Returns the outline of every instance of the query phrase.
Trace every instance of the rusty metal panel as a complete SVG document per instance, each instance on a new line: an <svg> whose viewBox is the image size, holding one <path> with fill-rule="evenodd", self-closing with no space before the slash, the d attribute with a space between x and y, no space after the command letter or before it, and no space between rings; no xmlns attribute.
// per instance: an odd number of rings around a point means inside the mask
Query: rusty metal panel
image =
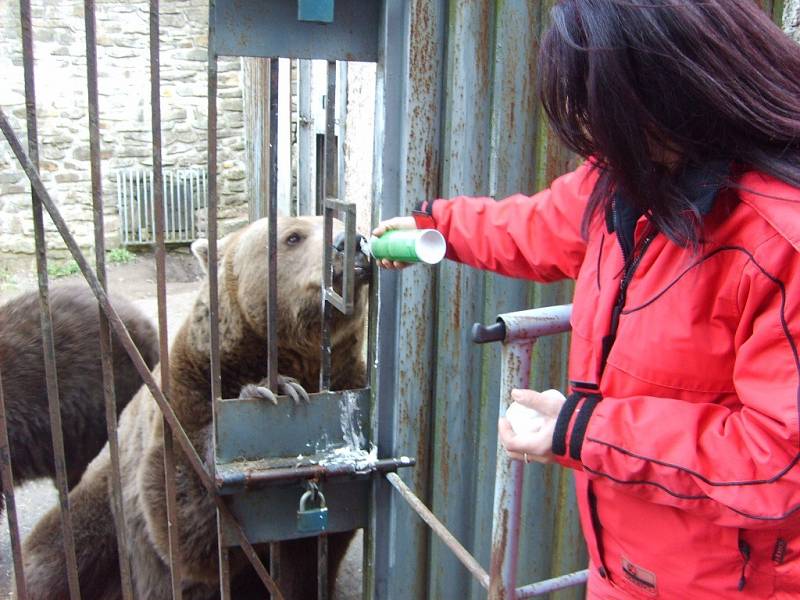
<svg viewBox="0 0 800 600"><path fill-rule="evenodd" d="M396 298L393 319L397 324L393 334L387 327L380 331L392 348L391 364L381 363L382 370L390 366L394 373L379 396L381 455L406 455L416 460L416 468L399 471L398 476L425 504L429 504L429 491L431 484L431 436L434 374L436 359L435 341L436 269L418 266L398 274L382 274L382 298ZM384 194L378 219L409 213L419 201L439 195L440 151L440 127L444 61L444 28L447 12L446 0L415 0L395 5L397 11L394 24L399 30L392 35L402 35L405 49L400 55L402 76L387 83L392 86L405 85L405 91L394 108L386 107L386 118L392 118L403 137L401 146L394 148L402 160L401 170L397 175L399 195L396 199ZM378 571L390 570L391 576L378 576L375 598L425 598L427 593L428 549L430 531L407 504L390 492L379 536L385 540ZM394 287L392 296L386 283Z"/></svg>
<svg viewBox="0 0 800 600"><path fill-rule="evenodd" d="M449 262L441 266L438 292L436 382L434 406L431 509L468 550L473 551L476 525L482 518L491 521L490 514L475 515L476 500L486 491L491 495L493 486L478 490L478 471L476 467L484 437L490 433L483 427L496 428L481 420L482 384L481 349L471 344L468 331L472 323L483 319L486 275L464 266ZM449 197L461 194L486 195L490 192L489 179L491 124L491 100L494 36L494 2L461 0L450 2L445 36L447 41L441 196ZM439 539L431 541L428 598L468 598L472 582L468 573Z"/></svg>
<svg viewBox="0 0 800 600"><path fill-rule="evenodd" d="M552 141L538 102L535 83L538 40L552 2L533 3L522 0L498 0L491 2L449 1L444 28L447 78L444 82L442 114L442 178L439 193L419 193L418 199L459 195L490 195L501 198L518 191L532 194L570 167L569 157ZM473 347L466 334L474 321L491 322L498 313L530 307L567 303L571 298L571 284L539 285L483 273L451 263L441 266L437 290L437 326L436 382L432 420L429 507L486 569L489 565L496 457L498 404L500 381L500 352L496 346ZM528 467L524 491L518 586L584 568L586 561L575 514L571 475L562 469ZM427 592L413 597L484 598L486 593L438 540L431 540ZM564 387L566 376L566 335L540 341L535 350L530 385L535 388ZM557 597L577 597L581 590L557 592ZM405 332L404 319L413 318L403 312L400 327Z"/></svg>
<svg viewBox="0 0 800 600"><path fill-rule="evenodd" d="M538 102L535 95L536 40L541 16L541 5L520 0L497 2L494 24L495 39L492 81L492 123L490 157L490 194L499 199L515 192L532 193L535 189L533 140L538 128ZM483 374L481 385L479 447L476 463L476 518L473 544L475 554L484 564L489 565L493 518L489 518L493 510L495 482L497 471L497 423L499 405L500 371L500 350L496 344L482 346L481 370ZM497 276L487 276L483 321L492 322L497 314L528 307L527 298L530 283ZM482 590L473 582L471 586L471 598L482 597ZM524 576L516 579L524 583Z"/></svg>

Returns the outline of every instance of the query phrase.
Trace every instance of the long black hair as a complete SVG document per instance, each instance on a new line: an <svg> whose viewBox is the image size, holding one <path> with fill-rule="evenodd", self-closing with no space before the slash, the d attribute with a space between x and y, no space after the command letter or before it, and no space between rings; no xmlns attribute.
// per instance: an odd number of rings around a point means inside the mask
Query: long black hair
<svg viewBox="0 0 800 600"><path fill-rule="evenodd" d="M541 98L551 124L562 141L574 152L593 159L601 173L584 218L584 235L590 222L618 191L641 210L672 240L684 245L695 245L698 241L700 216L678 184L681 168L718 159L766 173L800 188L800 46L788 38L752 0L561 0L551 9L552 24L541 42L539 78ZM678 163L672 163L664 157L677 157Z"/></svg>

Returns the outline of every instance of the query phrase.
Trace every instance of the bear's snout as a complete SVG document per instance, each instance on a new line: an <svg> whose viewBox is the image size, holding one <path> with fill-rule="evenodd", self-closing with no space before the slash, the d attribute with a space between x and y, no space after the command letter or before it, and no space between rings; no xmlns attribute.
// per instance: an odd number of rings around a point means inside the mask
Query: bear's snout
<svg viewBox="0 0 800 600"><path fill-rule="evenodd" d="M356 279L359 283L368 281L371 271L371 264L368 256L361 249L364 238L360 234L356 234L355 239L355 249L354 264ZM344 233L340 233L334 237L333 246L337 254L341 256L340 260L336 261L334 269L334 275L335 279L340 279L342 275L341 268L345 246L346 237Z"/></svg>

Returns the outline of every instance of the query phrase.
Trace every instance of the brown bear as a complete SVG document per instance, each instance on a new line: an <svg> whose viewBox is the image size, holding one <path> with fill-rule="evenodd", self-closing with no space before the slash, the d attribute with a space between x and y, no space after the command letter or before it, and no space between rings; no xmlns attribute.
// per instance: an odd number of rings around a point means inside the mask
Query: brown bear
<svg viewBox="0 0 800 600"><path fill-rule="evenodd" d="M136 597L158 600L171 598L168 550L161 414L148 389L143 388L121 415L119 431L126 530ZM237 397L245 386L259 383L266 375L267 220L262 219L222 239L219 246L219 316L222 398ZM318 217L278 219L278 370L285 379L283 392L288 392L289 377L311 393L318 389L320 352L323 221ZM79 485L70 494L81 588L84 600L120 598L119 575L114 526L109 499L110 464L107 447L90 465ZM213 460L209 364L210 352L208 286L207 280L190 314L178 332L170 350L170 403L201 458ZM176 450L178 511L183 597L188 600L218 598L218 563L215 507L180 450ZM353 315L346 317L335 311L332 325L332 389L361 388L365 383L363 342L369 261L361 253L356 262L357 296ZM68 597L58 512L53 509L38 524L25 542L25 571L31 600L58 600ZM282 557L281 586L287 598L306 600L316 597L316 564L315 539L289 542L284 547L293 549L291 559ZM330 535L330 571L332 580L351 534ZM342 255L337 251L334 269L335 281L341 281ZM234 576L245 570L242 561L232 561ZM238 597L266 597L266 591L238 595ZM195 253L203 257L202 247L195 246Z"/></svg>
<svg viewBox="0 0 800 600"><path fill-rule="evenodd" d="M59 395L68 484L70 488L77 484L90 461L98 454L107 440L107 433L99 339L99 308L94 295L86 285L71 284L51 288L49 295L55 351L58 395ZM3 388L14 480L17 484L30 479L55 476L55 471L46 385L38 292L27 292L9 300L0 309L0 376ZM112 298L113 302L149 368L153 368L158 361L158 336L152 321L130 303L120 298ZM142 385L142 380L121 344L112 339L112 358L115 399L118 413L125 407ZM0 511L3 506L2 485L0 483Z"/></svg>

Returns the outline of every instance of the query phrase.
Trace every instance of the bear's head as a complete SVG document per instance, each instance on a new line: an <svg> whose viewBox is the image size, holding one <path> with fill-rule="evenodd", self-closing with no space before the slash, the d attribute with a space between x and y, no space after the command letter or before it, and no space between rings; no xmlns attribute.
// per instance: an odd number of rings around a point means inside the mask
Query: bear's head
<svg viewBox="0 0 800 600"><path fill-rule="evenodd" d="M279 217L277 237L277 316L279 345L313 349L315 353L319 351L321 324L321 291L323 271L323 233L324 221L322 217ZM254 333L265 339L267 326L268 236L268 219L261 219L225 237L218 244L220 299L227 293L231 305L226 310L235 310ZM371 274L369 259L361 250L357 239L354 276L355 288L353 315L345 316L333 307L331 331L334 345L350 336L360 341L363 332L368 282ZM343 223L334 220L333 233L333 273L334 287L340 294L343 277ZM192 246L193 253L205 267L208 260L207 240L197 240ZM220 308L220 323L229 316Z"/></svg>

